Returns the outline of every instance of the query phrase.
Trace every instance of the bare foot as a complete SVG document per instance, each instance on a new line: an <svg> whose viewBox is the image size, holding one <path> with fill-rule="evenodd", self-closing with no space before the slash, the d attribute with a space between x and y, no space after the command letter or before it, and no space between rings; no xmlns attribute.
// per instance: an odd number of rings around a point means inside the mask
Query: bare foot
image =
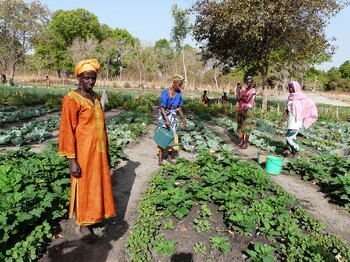
<svg viewBox="0 0 350 262"><path fill-rule="evenodd" d="M298 158L299 156L299 152L295 152L292 156L292 158Z"/></svg>
<svg viewBox="0 0 350 262"><path fill-rule="evenodd" d="M168 163L172 164L173 166L175 163L171 158L167 158Z"/></svg>
<svg viewBox="0 0 350 262"><path fill-rule="evenodd" d="M98 237L94 234L93 233L87 226L78 226L80 227L76 228L76 233L77 231L78 235L82 237L81 239L87 244L94 244L98 241Z"/></svg>
<svg viewBox="0 0 350 262"><path fill-rule="evenodd" d="M244 145L244 141L239 141L241 142L237 145L240 147L242 147Z"/></svg>
<svg viewBox="0 0 350 262"><path fill-rule="evenodd" d="M86 226L79 226L76 230L79 235L83 237L87 235L93 234L92 233L88 227Z"/></svg>
<svg viewBox="0 0 350 262"><path fill-rule="evenodd" d="M248 144L246 143L244 143L241 147L241 149L247 149L248 148Z"/></svg>

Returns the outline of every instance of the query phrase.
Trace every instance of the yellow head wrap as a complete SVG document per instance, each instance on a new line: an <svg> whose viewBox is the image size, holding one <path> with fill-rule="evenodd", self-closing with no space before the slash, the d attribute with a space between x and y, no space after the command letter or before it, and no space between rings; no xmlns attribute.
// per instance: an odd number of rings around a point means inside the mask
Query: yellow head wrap
<svg viewBox="0 0 350 262"><path fill-rule="evenodd" d="M77 76L86 71L92 70L91 71L99 72L100 66L99 62L95 59L91 59L89 60L85 60L81 61L76 65L75 70L75 75Z"/></svg>
<svg viewBox="0 0 350 262"><path fill-rule="evenodd" d="M175 74L172 79L173 79L173 82L184 81L184 77L178 74Z"/></svg>

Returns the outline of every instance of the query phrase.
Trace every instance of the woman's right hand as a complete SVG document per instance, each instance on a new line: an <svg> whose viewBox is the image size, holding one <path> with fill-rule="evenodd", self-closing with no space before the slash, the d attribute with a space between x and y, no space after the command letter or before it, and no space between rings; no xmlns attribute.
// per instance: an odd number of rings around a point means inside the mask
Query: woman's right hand
<svg viewBox="0 0 350 262"><path fill-rule="evenodd" d="M170 126L170 122L168 118L166 121L165 119L165 125L169 130Z"/></svg>
<svg viewBox="0 0 350 262"><path fill-rule="evenodd" d="M75 158L73 159L69 159L70 165L70 174L75 177L81 177L81 171L80 167Z"/></svg>

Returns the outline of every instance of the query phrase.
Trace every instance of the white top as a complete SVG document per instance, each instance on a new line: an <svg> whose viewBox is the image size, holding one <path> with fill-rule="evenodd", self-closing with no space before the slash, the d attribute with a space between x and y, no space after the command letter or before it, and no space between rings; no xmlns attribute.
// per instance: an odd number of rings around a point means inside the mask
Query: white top
<svg viewBox="0 0 350 262"><path fill-rule="evenodd" d="M302 122L301 120L297 121L295 121L295 117L292 112L292 105L293 101L288 101L287 105L288 115L288 121L287 128L290 129L294 129L294 130L302 128Z"/></svg>

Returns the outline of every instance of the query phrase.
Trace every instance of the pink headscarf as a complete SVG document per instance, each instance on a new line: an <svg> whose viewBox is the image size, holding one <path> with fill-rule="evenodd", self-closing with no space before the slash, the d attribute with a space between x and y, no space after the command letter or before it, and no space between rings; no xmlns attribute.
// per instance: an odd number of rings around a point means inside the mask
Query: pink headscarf
<svg viewBox="0 0 350 262"><path fill-rule="evenodd" d="M288 101L293 101L292 106L292 112L295 117L296 122L299 121L303 121L303 124L305 128L306 128L310 127L312 123L313 123L317 120L318 116L317 108L315 103L305 95L301 93L301 89L300 84L296 81L291 81L288 85L292 84L294 88L295 92L290 94L288 98Z"/></svg>

